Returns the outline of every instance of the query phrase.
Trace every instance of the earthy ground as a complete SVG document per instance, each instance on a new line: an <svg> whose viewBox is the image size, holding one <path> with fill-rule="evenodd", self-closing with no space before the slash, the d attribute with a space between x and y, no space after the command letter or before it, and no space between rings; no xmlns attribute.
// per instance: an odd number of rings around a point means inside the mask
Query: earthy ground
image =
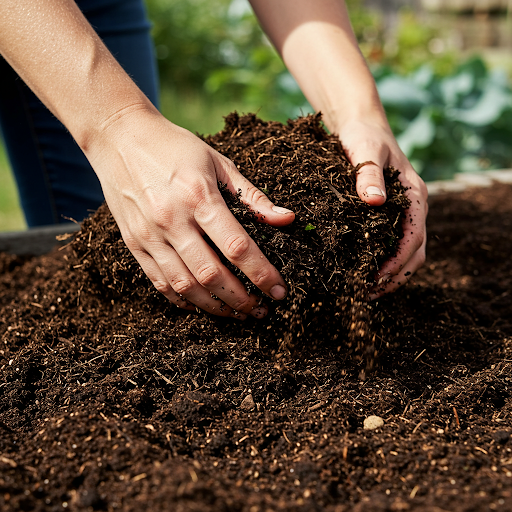
<svg viewBox="0 0 512 512"><path fill-rule="evenodd" d="M310 511L453 511L508 510L512 509L512 401L512 187L504 185L435 197L430 201L428 261L410 283L392 296L367 305L364 290L379 264L394 252L401 235L399 218L406 203L394 169L387 172L389 205L375 213L354 195L355 170L346 163L335 141L323 132L314 117L284 126L230 115L225 131L207 141L231 157L269 197L298 212L295 226L279 231L261 224L228 193L225 199L290 283L290 297L283 304L272 304L268 319L240 322L180 311L154 293L124 247L106 208L87 222L71 247L29 260L0 254L0 510L43 510ZM385 422L377 429L363 429L363 421L374 414Z"/></svg>

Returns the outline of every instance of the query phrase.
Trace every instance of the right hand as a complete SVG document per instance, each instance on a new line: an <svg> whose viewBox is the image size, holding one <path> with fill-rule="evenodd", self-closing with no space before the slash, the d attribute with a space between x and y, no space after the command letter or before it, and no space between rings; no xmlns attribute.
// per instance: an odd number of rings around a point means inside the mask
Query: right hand
<svg viewBox="0 0 512 512"><path fill-rule="evenodd" d="M340 131L340 136L345 152L354 167L363 162L372 162L361 167L357 174L356 189L361 200L377 208L385 202L387 197L383 169L390 165L400 170L399 179L406 190L405 194L410 200L410 206L406 211L402 226L404 235L400 242L395 256L385 261L377 273L375 285L370 293L370 298L375 299L395 291L409 281L410 277L424 264L426 251L426 219L428 211L427 192L426 186L399 147L386 120L376 120L368 121L355 121L345 124Z"/></svg>
<svg viewBox="0 0 512 512"><path fill-rule="evenodd" d="M229 261L235 265L266 295L279 301L287 295L286 284L277 270L267 259L228 209L218 189L218 182L225 183L231 192L241 191L241 200L255 212L260 220L274 226L284 226L294 221L294 212L275 206L263 193L242 176L233 163L188 131L173 124L156 111L143 106L128 110L102 129L85 151L100 179L107 203L119 227L125 243L157 290L178 307L186 309L200 308L215 315L245 319L248 314L260 318L266 315L267 308L256 294L249 294L245 287L221 262L217 254L204 240L203 235L207 235Z"/></svg>

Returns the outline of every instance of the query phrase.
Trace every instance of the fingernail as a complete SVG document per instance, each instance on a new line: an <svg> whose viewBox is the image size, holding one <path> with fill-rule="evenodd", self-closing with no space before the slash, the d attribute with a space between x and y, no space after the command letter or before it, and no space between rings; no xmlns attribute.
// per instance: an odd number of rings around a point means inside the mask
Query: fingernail
<svg viewBox="0 0 512 512"><path fill-rule="evenodd" d="M293 213L291 210L281 207L273 205L272 208L273 211L280 214L284 214Z"/></svg>
<svg viewBox="0 0 512 512"><path fill-rule="evenodd" d="M379 188L375 186L369 186L366 190L366 194L369 196L378 196L385 197L385 193Z"/></svg>
<svg viewBox="0 0 512 512"><path fill-rule="evenodd" d="M264 305L253 308L250 314L252 316L257 319L258 319L262 318L266 316L268 312L268 308Z"/></svg>
<svg viewBox="0 0 512 512"><path fill-rule="evenodd" d="M286 288L281 285L274 285L271 289L270 291L270 295L276 300L281 300L285 298L287 294L287 292Z"/></svg>

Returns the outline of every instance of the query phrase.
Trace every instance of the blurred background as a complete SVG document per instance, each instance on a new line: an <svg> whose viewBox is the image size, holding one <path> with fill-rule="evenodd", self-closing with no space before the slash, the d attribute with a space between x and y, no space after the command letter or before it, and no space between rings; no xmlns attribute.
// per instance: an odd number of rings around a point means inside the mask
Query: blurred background
<svg viewBox="0 0 512 512"><path fill-rule="evenodd" d="M455 173L512 167L512 0L347 0L354 29L374 75L392 127L402 149L426 181L451 178ZM172 121L194 132L202 134L214 133L223 128L223 117L235 109L240 113L257 112L262 119L283 121L312 111L296 84L261 31L246 0L146 0L151 18L161 78L162 112ZM0 143L0 231L22 230L26 228L5 152Z"/></svg>

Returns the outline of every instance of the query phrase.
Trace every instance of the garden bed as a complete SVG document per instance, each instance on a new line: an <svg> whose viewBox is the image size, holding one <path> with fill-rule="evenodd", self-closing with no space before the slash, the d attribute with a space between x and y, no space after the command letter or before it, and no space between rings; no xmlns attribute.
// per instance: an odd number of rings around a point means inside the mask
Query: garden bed
<svg viewBox="0 0 512 512"><path fill-rule="evenodd" d="M312 186L303 193L321 206L317 210L286 192L300 181L286 182L278 204L298 210L296 226L278 234L302 256L280 267L291 284L290 300L272 308L268 319L241 323L178 310L154 293L124 248L107 211L86 222L72 245L39 257L0 255L0 509L5 510L65 510L287 511L510 510L512 504L511 378L512 368L512 185L501 184L436 195L430 202L427 262L408 285L393 295L356 310L346 306L348 294L361 286L394 243L377 216L349 239L353 249L371 239L378 257L362 260L334 245L347 231L340 222L341 234L332 240L322 231L332 219L332 209L347 218L352 210L342 211L353 193L354 174L338 154L338 174L330 179L347 200L342 203L334 193L322 203L329 187ZM316 121L283 127L230 118L235 127L208 142L242 156L248 147L258 148L252 172L270 166L288 144L294 154L311 146L311 157L295 159L314 173L319 158L335 158L335 141L318 131ZM275 230L256 224L234 198L226 197L243 220L272 259L277 242ZM389 171L390 205L383 215L400 213L402 192ZM314 287L325 269L332 271L330 257L338 251L343 264L324 286ZM349 328L354 316L368 328L363 339L354 341ZM362 422L373 414L384 420L377 429L365 429ZM257 184L271 193L278 188L270 174ZM377 353L372 371L361 378L368 366L368 346ZM250 140L242 135L244 126L253 128ZM266 130L282 130L271 141ZM349 281L359 271L361 279Z"/></svg>

